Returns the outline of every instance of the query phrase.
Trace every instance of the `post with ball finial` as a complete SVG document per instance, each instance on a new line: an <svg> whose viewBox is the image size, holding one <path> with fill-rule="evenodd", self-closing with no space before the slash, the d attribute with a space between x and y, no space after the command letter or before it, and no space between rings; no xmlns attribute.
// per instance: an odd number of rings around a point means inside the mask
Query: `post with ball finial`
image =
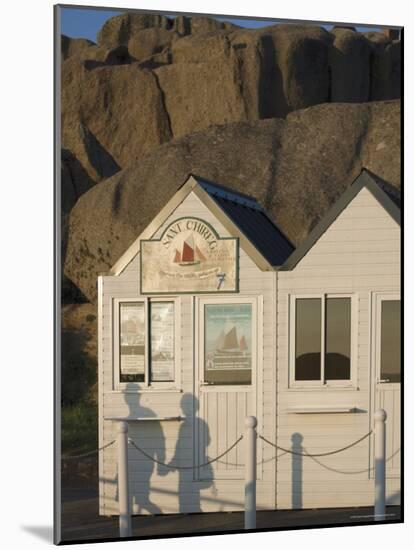
<svg viewBox="0 0 414 550"><path fill-rule="evenodd" d="M386 447L386 420L387 416L385 410L380 409L375 412L374 416L375 430L374 428L375 450L375 521L380 521L385 519L386 501L386 463L385 459Z"/></svg>
<svg viewBox="0 0 414 550"><path fill-rule="evenodd" d="M245 452L246 456L245 463L245 504L244 527L246 529L256 529L256 457L257 453L256 449L257 445L257 431L256 433L257 419L253 416L247 416L245 422Z"/></svg>
<svg viewBox="0 0 414 550"><path fill-rule="evenodd" d="M131 523L130 508L129 493L128 470L128 423L123 421L118 423L117 445L118 457L118 487L119 509L119 525L120 537L131 537Z"/></svg>

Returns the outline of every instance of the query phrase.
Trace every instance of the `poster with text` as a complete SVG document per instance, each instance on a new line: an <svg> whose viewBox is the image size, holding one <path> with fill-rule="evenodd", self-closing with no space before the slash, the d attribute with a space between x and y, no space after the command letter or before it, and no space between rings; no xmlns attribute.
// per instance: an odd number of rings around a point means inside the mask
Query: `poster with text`
<svg viewBox="0 0 414 550"><path fill-rule="evenodd" d="M145 308L144 303L120 303L120 373L122 382L122 376L139 375L143 375L145 368Z"/></svg>

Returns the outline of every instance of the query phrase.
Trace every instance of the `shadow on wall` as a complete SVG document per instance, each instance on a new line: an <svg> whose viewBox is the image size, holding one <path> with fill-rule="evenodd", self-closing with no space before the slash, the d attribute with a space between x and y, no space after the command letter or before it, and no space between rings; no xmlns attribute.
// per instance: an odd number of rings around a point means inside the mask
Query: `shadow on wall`
<svg viewBox="0 0 414 550"><path fill-rule="evenodd" d="M133 512L137 514L162 514L162 510L152 500L154 494L176 495L178 499L178 511L182 513L186 512L191 504L191 512L201 512L201 490L213 485L213 469L210 464L201 469L195 468L196 464L207 461L207 451L210 441L209 429L207 423L197 415L199 404L198 400L193 394L187 393L183 395L180 402L183 420L181 421L173 455L170 461L166 463L166 440L161 421L155 420L157 416L153 410L141 404L141 395L134 384L127 384L125 396L129 418L155 418L151 421L133 422L129 423L129 435L138 447L142 448L150 458L143 455L130 444L129 449L129 475L131 491L131 501ZM151 487L151 479L154 473L167 479L174 472L178 472L178 487L174 486L169 489L167 482L165 487ZM118 501L118 478L116 473L115 479L100 478L100 480L116 486L115 500ZM197 429L200 436L200 442L199 449L194 449L194 434ZM180 469L176 466L191 466L191 468Z"/></svg>
<svg viewBox="0 0 414 550"><path fill-rule="evenodd" d="M208 424L198 416L199 404L198 400L193 394L187 393L182 396L180 405L183 417L178 433L172 458L166 463L166 440L161 423L153 410L141 404L141 394L137 392L135 384L128 384L125 398L130 418L142 417L155 419L151 421L135 422L130 423L130 436L134 441L149 457L143 455L130 444L129 449L129 472L134 514L157 514L166 513L151 499L156 495L166 496L170 502L172 497L178 498L178 512L185 513L191 509L191 513L202 512L201 501L219 504L240 504L229 499L222 500L209 495L201 496L201 490L214 486L214 472L211 464L201 468L194 467L209 460L208 448L211 441ZM304 436L298 432L291 434L291 500L293 509L303 509L303 475L304 459L316 462L322 469L348 475L368 473L370 468L345 471L335 469L325 464L318 458L310 456L302 456L308 452L304 446ZM151 488L151 479L154 473L166 479L166 483ZM398 504L401 492L397 491L387 496L387 505ZM118 501L118 480L116 474L114 479L101 478L105 483L116 484L115 501ZM167 484L168 477L174 472L178 472L178 484ZM194 448L194 433L199 433L199 449ZM179 466L193 466L180 470Z"/></svg>
<svg viewBox="0 0 414 550"><path fill-rule="evenodd" d="M151 460L141 455L137 457L138 451L130 446L129 447L130 479L137 480L140 488L139 493L139 498L133 495L133 504L135 504L139 513L146 511L150 514L161 514L161 509L155 504L151 500L150 480L157 467L160 475L160 466ZM129 424L130 436L133 437L131 427L136 428L137 438L136 444L144 449L147 454L153 459L165 463L166 451L165 439L161 423L157 420L152 421L147 423L147 422ZM135 389L134 393L125 393L125 401L129 409L128 417L133 417L156 418L155 412L148 407L143 406L140 402L142 395L136 391L134 384L127 384L126 388L127 392ZM140 431L141 425L145 431L146 438L140 439ZM118 493L116 497L118 500Z"/></svg>
<svg viewBox="0 0 414 550"><path fill-rule="evenodd" d="M373 477L374 467L350 470L343 470L334 468L323 463L321 459L311 456L301 456L308 452L303 445L304 438L301 433L296 432L291 435L291 449L292 453L291 458L292 469L291 480L291 500L293 509L303 509L303 459L311 460L319 465L323 470L349 476L361 474L367 474L371 471ZM400 505L401 494L400 489L390 494L387 494L386 501L387 505ZM398 450L386 458L386 462L395 456L400 450ZM374 505L374 495L373 497L372 505Z"/></svg>
<svg viewBox="0 0 414 550"><path fill-rule="evenodd" d="M181 404L181 409L184 419L181 423L174 455L169 464L172 471L174 471L174 465L184 466L189 465L188 452L186 459L181 458L186 455L185 451L186 447L185 443L188 438L188 432L192 434L191 438L192 442L193 456L193 460L189 463L193 466L207 461L207 451L211 440L208 425L205 421L198 416L199 404L197 397L189 393L182 395ZM188 485L191 484L191 502L194 508L192 512L201 512L201 498L200 491L213 485L213 469L211 465L208 465L199 470L191 469L178 470L179 476L178 492L179 500L179 512L185 512L185 508L188 504L185 499L188 492ZM197 449L194 449L194 433L200 434L199 438L198 461L197 458ZM199 477L197 477L199 471Z"/></svg>

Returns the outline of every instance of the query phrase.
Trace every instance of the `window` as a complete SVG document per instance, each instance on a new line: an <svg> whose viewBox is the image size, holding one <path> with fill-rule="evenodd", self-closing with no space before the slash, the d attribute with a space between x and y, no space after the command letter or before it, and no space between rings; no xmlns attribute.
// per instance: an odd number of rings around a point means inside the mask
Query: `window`
<svg viewBox="0 0 414 550"><path fill-rule="evenodd" d="M342 381L351 381L351 375L352 351L351 338L352 327L351 322L351 312L352 300L350 296L321 295L323 296L299 297L292 297L291 348L293 377L293 382L306 385L323 384L333 385Z"/></svg>
<svg viewBox="0 0 414 550"><path fill-rule="evenodd" d="M296 336L295 361L295 376L296 380L319 380L321 376L321 299L317 298L311 298L309 299L297 299L295 316L296 322L295 332Z"/></svg>
<svg viewBox="0 0 414 550"><path fill-rule="evenodd" d="M225 385L241 385L251 384L252 374L252 304L236 303L226 304L204 304L204 382L208 384Z"/></svg>
<svg viewBox="0 0 414 550"><path fill-rule="evenodd" d="M116 355L116 381L122 384L135 383L142 383L147 386L156 383L172 383L175 379L176 341L175 335L176 329L175 300L162 300L146 298L140 301L126 301L116 300L116 325L118 329L118 351Z"/></svg>
<svg viewBox="0 0 414 550"><path fill-rule="evenodd" d="M400 383L401 361L401 317L400 300L384 300L381 301L381 330L380 355L381 381L389 383Z"/></svg>

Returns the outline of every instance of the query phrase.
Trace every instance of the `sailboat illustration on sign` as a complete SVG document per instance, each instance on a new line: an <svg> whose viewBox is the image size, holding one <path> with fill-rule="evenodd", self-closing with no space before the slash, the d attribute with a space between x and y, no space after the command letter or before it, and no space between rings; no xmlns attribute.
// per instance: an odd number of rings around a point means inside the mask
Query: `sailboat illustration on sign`
<svg viewBox="0 0 414 550"><path fill-rule="evenodd" d="M200 264L200 262L207 260L200 250L199 247L194 244L194 238L192 234L184 241L183 246L181 251L175 249L175 253L173 261L175 263L177 263L181 266L188 266Z"/></svg>

